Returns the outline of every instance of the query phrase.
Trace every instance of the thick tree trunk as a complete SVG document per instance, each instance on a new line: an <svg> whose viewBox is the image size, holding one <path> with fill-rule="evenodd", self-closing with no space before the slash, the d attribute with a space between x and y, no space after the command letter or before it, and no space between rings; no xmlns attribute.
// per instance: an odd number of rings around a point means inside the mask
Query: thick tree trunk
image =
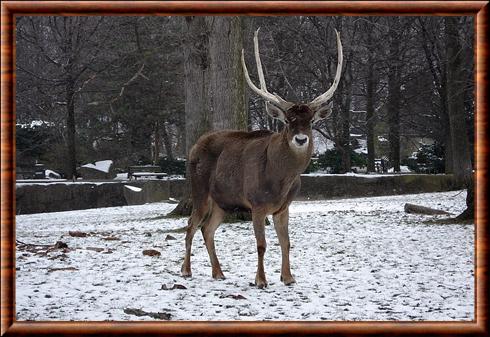
<svg viewBox="0 0 490 337"><path fill-rule="evenodd" d="M242 17L194 17L186 19L186 41L192 45L186 45L184 55L186 99L185 107L186 115L186 146L187 154L200 136L207 131L223 129L247 129L247 115L244 77L241 65L242 33ZM176 208L172 211L170 215L190 215L192 207L189 174L187 174L187 193ZM235 215L235 219L250 218L248 214Z"/></svg>
<svg viewBox="0 0 490 337"><path fill-rule="evenodd" d="M209 52L209 33L206 23L205 17L199 16L186 17L183 30L184 40L183 46L184 56L184 79L185 101L185 128L186 158L189 158L189 151L201 135L210 130L210 114L208 93L209 73L210 69ZM190 180L187 166L186 171L186 176L185 193L176 208L170 212L169 216L186 216L190 215L192 208Z"/></svg>
<svg viewBox="0 0 490 337"><path fill-rule="evenodd" d="M209 96L211 100L212 120L212 128L215 130L227 129L242 130L246 131L248 116L247 111L246 90L243 71L241 63L241 51L243 47L243 18L234 16L236 17L207 17L210 34L210 47L209 52L211 68L210 77ZM235 212L228 214L225 218L224 222L247 221L251 221L251 216L250 212Z"/></svg>
<svg viewBox="0 0 490 337"><path fill-rule="evenodd" d="M461 85L462 81L462 67L461 46L459 41L457 28L458 18L445 17L446 29L446 44L448 60L447 74L448 96L448 111L451 137L452 141L453 167L455 177L458 182L467 184L471 178L472 167L471 162L465 117L464 100L464 90Z"/></svg>
<svg viewBox="0 0 490 337"><path fill-rule="evenodd" d="M443 125L445 125L445 128L446 132L444 138L445 171L446 174L451 174L454 172L453 167L453 158L452 141L451 130L449 121L449 117L447 115L447 109L445 115L443 118Z"/></svg>
<svg viewBox="0 0 490 337"><path fill-rule="evenodd" d="M473 220L475 215L474 193L474 177L472 177L468 183L467 186L467 193L466 204L467 208L459 215L458 214L457 219L462 220Z"/></svg>
<svg viewBox="0 0 490 337"><path fill-rule="evenodd" d="M240 17L217 17L206 17L208 27L210 32L209 47L210 70L209 89L209 97L211 101L211 109L212 113L211 124L213 129L218 130L226 129L247 130L247 112L243 70L241 64L241 52L243 44L243 35L242 23L243 19Z"/></svg>
<svg viewBox="0 0 490 337"><path fill-rule="evenodd" d="M463 67L462 46L459 40L458 25L459 17L445 17L446 35L446 46L448 63L447 72L448 112L452 145L453 173L457 183L467 187L468 192L467 201L467 209L464 213L466 218L474 215L474 188L471 158L465 118L464 95L464 88L461 86L464 81L462 71Z"/></svg>

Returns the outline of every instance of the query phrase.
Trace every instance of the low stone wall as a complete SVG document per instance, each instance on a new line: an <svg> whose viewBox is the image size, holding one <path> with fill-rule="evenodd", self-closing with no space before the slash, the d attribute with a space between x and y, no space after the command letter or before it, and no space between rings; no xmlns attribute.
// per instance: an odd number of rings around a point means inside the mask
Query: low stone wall
<svg viewBox="0 0 490 337"><path fill-rule="evenodd" d="M324 176L311 176L305 175L301 177L302 186L298 199L303 200L357 197L390 195L420 193L439 192L453 190L461 188L455 184L452 175L445 175L405 174L407 175L363 176L336 175Z"/></svg>
<svg viewBox="0 0 490 337"><path fill-rule="evenodd" d="M155 180L123 182L63 183L17 184L16 189L16 214L25 214L74 210L142 204L152 202L164 201L170 198L179 198L183 195L185 180ZM142 192L127 193L125 185L141 188Z"/></svg>
<svg viewBox="0 0 490 337"><path fill-rule="evenodd" d="M130 205L134 205L167 200L171 198L180 199L184 192L185 180L145 180L127 182L65 183L17 184L16 193L16 214L24 214L50 212ZM301 191L297 199L302 200L325 199L417 193L445 191L457 189L451 175L391 175L371 177L335 175L337 176L301 176L302 184ZM137 192L127 188L123 185L138 187L142 190Z"/></svg>

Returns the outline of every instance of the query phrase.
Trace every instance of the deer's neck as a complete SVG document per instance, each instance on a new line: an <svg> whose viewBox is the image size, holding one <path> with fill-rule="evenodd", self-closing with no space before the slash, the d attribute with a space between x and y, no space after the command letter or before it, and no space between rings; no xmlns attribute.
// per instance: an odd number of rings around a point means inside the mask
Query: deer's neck
<svg viewBox="0 0 490 337"><path fill-rule="evenodd" d="M304 172L310 161L312 153L313 147L311 140L306 150L301 151L293 150L289 143L286 130L274 135L268 148L267 153L267 159L268 169L276 176L281 178L294 177Z"/></svg>

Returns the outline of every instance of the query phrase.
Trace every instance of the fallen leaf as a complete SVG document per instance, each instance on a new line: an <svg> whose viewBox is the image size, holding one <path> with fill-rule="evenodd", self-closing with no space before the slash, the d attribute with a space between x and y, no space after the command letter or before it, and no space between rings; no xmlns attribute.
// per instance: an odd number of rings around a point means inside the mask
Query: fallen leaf
<svg viewBox="0 0 490 337"><path fill-rule="evenodd" d="M104 248L96 247L86 247L86 250L97 251L95 252L100 252L104 251Z"/></svg>
<svg viewBox="0 0 490 337"><path fill-rule="evenodd" d="M104 237L103 240L110 241L116 241L120 240L120 238L112 236L107 236L109 237Z"/></svg>
<svg viewBox="0 0 490 337"><path fill-rule="evenodd" d="M167 287L166 283L165 285L164 283L160 289L161 290L167 290L182 289L186 289L188 288L183 285L179 284L174 284L171 288Z"/></svg>
<svg viewBox="0 0 490 337"><path fill-rule="evenodd" d="M48 269L48 272L61 271L77 271L78 269L74 267L64 267L60 268L52 268Z"/></svg>
<svg viewBox="0 0 490 337"><path fill-rule="evenodd" d="M57 241L54 246L55 249L68 248L68 245L65 243L61 241Z"/></svg>
<svg viewBox="0 0 490 337"><path fill-rule="evenodd" d="M73 237L87 237L88 235L87 233L79 231L69 231L69 235Z"/></svg>
<svg viewBox="0 0 490 337"><path fill-rule="evenodd" d="M219 297L222 298L233 298L231 299L240 300L245 299L247 298L240 294L230 294L226 295L223 295Z"/></svg>
<svg viewBox="0 0 490 337"><path fill-rule="evenodd" d="M149 250L145 250L143 251L143 255L150 256L160 256L161 254L160 252L156 250L151 249Z"/></svg>

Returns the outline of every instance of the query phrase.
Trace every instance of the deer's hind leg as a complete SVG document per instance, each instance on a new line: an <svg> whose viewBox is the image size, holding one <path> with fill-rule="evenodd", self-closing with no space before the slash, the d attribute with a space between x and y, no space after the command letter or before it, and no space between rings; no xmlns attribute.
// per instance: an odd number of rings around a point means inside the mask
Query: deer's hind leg
<svg viewBox="0 0 490 337"><path fill-rule="evenodd" d="M214 238L216 230L221 223L225 215L225 211L219 207L216 203L212 203L210 215L208 219L201 228L202 233L209 256L212 267L212 277L215 279L223 279L225 278L221 269L219 261L216 254L215 247Z"/></svg>
<svg viewBox="0 0 490 337"><path fill-rule="evenodd" d="M185 240L185 254L184 261L182 266L181 271L183 277L188 277L192 276L191 267L191 260L190 262L191 255L191 251L193 238L195 233L201 224L201 223L205 221L208 216L208 202L205 198L199 203L194 205L191 215L188 221Z"/></svg>

